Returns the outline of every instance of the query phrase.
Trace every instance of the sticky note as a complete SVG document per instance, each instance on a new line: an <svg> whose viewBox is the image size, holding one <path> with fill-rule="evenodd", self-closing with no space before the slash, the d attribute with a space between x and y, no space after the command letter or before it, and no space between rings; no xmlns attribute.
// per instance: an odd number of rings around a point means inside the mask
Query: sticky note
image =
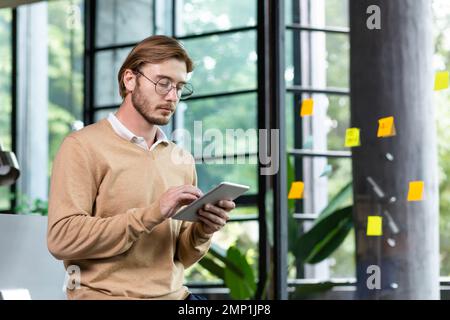
<svg viewBox="0 0 450 320"><path fill-rule="evenodd" d="M382 234L382 217L380 216L368 216L367 231L367 236L381 236Z"/></svg>
<svg viewBox="0 0 450 320"><path fill-rule="evenodd" d="M406 199L409 201L422 201L423 199L424 182L422 181L411 181L409 184L408 198Z"/></svg>
<svg viewBox="0 0 450 320"><path fill-rule="evenodd" d="M346 131L345 146L348 147L355 147L360 146L360 129L358 128L348 128Z"/></svg>
<svg viewBox="0 0 450 320"><path fill-rule="evenodd" d="M435 80L434 90L437 91L449 88L449 71L442 71L436 73Z"/></svg>
<svg viewBox="0 0 450 320"><path fill-rule="evenodd" d="M332 172L333 168L333 166L329 164L327 164L322 173L320 176L321 177L329 176Z"/></svg>
<svg viewBox="0 0 450 320"><path fill-rule="evenodd" d="M301 199L303 198L304 184L303 182L299 181L292 183L288 196L288 199Z"/></svg>
<svg viewBox="0 0 450 320"><path fill-rule="evenodd" d="M307 99L303 100L301 108L301 117L307 116L311 116L313 113L313 109L314 103L313 99Z"/></svg>
<svg viewBox="0 0 450 320"><path fill-rule="evenodd" d="M396 134L394 121L394 117L390 116L391 117L382 118L378 120L379 124L378 133L377 132L377 137L388 137L395 136Z"/></svg>

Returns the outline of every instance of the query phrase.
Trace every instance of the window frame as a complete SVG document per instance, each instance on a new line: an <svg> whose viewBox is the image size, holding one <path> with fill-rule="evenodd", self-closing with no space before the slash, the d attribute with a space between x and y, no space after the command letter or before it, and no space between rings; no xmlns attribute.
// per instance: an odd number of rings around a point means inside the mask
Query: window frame
<svg viewBox="0 0 450 320"><path fill-rule="evenodd" d="M302 24L300 16L304 10L308 15L306 19L310 23L311 8L310 3L298 0L292 0L292 22L285 25L285 31L292 31L294 77L292 85L286 87L286 94L293 93L294 101L293 109L298 106L298 102L303 100L302 95L307 94L311 95L316 94L333 95L344 96L350 98L350 88L334 88L330 87L320 88L303 86L302 81L302 76L304 72L302 69L303 60L302 51L303 44L301 40L302 32L306 32L308 41L307 47L309 51L307 55L311 56L312 39L311 34L317 31L326 35L335 34L346 35L350 43L350 28L338 27L316 27L309 25ZM330 150L322 151L303 149L303 125L302 121L294 121L294 148L287 151L288 156L294 159L295 179L303 181L303 158L326 158L351 159L351 151ZM315 221L317 218L317 213L310 214L297 212L304 212L304 202L301 200L296 202L296 211L293 216L301 228L305 222ZM287 280L289 287L294 287L307 283L316 283L315 279L298 278ZM307 72L308 78L314 71L314 66L310 60ZM351 285L357 278L345 278L346 285ZM343 279L331 278L329 281L339 285ZM305 264L299 266L303 269ZM304 270L299 272L303 274ZM314 188L313 184L310 188Z"/></svg>

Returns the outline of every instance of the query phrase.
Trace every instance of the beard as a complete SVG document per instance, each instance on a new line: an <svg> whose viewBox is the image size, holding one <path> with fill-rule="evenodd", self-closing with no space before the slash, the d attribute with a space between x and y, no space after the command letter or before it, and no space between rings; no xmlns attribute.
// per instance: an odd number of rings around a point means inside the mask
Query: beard
<svg viewBox="0 0 450 320"><path fill-rule="evenodd" d="M132 98L132 103L135 109L149 124L154 125L166 125L170 122L171 115L166 117L162 116L152 115L150 106L147 100L142 96L138 85L132 93L131 100ZM157 105L155 110L161 107L173 107L169 104L162 105Z"/></svg>

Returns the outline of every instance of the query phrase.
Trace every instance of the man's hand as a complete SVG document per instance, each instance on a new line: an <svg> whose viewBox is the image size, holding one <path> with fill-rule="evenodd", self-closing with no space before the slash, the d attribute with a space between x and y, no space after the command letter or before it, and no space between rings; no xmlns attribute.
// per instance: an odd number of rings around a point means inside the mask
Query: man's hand
<svg viewBox="0 0 450 320"><path fill-rule="evenodd" d="M201 190L191 185L184 185L182 186L169 188L166 192L162 194L159 200L160 211L162 215L165 219L169 218L175 215L178 210L183 206L191 203L196 200L203 195Z"/></svg>
<svg viewBox="0 0 450 320"><path fill-rule="evenodd" d="M203 209L198 209L199 218L202 224L205 233L210 234L218 231L223 228L229 219L228 213L235 208L235 202L228 200L221 200L218 205L206 204Z"/></svg>

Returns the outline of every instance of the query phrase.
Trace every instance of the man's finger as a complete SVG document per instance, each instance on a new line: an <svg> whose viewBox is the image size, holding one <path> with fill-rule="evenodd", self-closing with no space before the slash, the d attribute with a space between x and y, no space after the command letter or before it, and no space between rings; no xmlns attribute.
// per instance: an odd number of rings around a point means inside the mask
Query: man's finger
<svg viewBox="0 0 450 320"><path fill-rule="evenodd" d="M204 207L204 210L207 211L211 212L217 215L218 215L223 218L226 219L227 215L227 212L223 209L219 207L210 204L206 204Z"/></svg>
<svg viewBox="0 0 450 320"><path fill-rule="evenodd" d="M191 185L183 185L179 191L183 193L189 193L197 195L199 197L203 196L203 192L198 188Z"/></svg>
<svg viewBox="0 0 450 320"><path fill-rule="evenodd" d="M224 209L228 210L232 210L235 209L236 206L234 201L228 200L221 200L220 202L219 200L218 206L219 206Z"/></svg>
<svg viewBox="0 0 450 320"><path fill-rule="evenodd" d="M208 226L212 229L215 231L213 232L220 230L222 226L218 224L214 223L210 220L202 216L199 216L199 220L206 224Z"/></svg>
<svg viewBox="0 0 450 320"><path fill-rule="evenodd" d="M226 223L228 219L227 220L227 216L221 216L217 215L214 213L209 212L202 209L199 209L199 212L200 216L201 216L220 226L224 226Z"/></svg>
<svg viewBox="0 0 450 320"><path fill-rule="evenodd" d="M177 199L178 203L183 204L189 204L198 199L195 195L187 193L182 193Z"/></svg>

